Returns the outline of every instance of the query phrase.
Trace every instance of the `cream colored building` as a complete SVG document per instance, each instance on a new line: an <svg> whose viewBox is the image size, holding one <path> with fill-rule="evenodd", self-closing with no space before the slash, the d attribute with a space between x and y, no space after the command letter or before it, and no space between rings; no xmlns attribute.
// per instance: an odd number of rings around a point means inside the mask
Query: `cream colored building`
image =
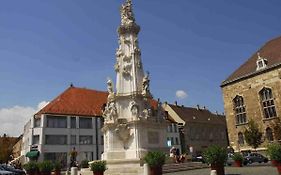
<svg viewBox="0 0 281 175"><path fill-rule="evenodd" d="M247 126L249 120L252 119L259 125L260 129L263 133L264 144L259 148L262 149L266 143L276 140L274 133L274 129L275 123L279 122L281 113L281 40L281 36L268 42L254 54L243 64L224 81L221 85L223 93L224 105L225 110L230 143L236 151L252 149L246 144L243 132Z"/></svg>
<svg viewBox="0 0 281 175"><path fill-rule="evenodd" d="M172 118L177 124L179 128L179 134L182 152L190 152L191 151L193 155L201 154L204 149L211 145L219 145L227 148L228 143L226 129L226 125L225 116L217 114L212 113L205 108L201 108L198 106L196 108L181 106L176 104L172 105L173 104L164 103L163 108L168 112L168 116Z"/></svg>

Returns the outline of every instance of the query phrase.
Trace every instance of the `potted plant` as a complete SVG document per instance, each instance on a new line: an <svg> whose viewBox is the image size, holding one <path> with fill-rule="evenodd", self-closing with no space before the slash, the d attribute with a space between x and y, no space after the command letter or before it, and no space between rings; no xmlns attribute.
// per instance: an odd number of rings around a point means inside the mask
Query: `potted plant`
<svg viewBox="0 0 281 175"><path fill-rule="evenodd" d="M272 143L274 144L269 144L267 147L267 154L270 158L271 162L273 166L277 166L278 164L278 160L277 162L278 158L278 151L280 151L281 149L281 145L277 143Z"/></svg>
<svg viewBox="0 0 281 175"><path fill-rule="evenodd" d="M41 175L51 175L51 171L53 170L53 164L49 161L44 161L40 163L39 164L39 168Z"/></svg>
<svg viewBox="0 0 281 175"><path fill-rule="evenodd" d="M213 145L209 147L203 152L203 159L206 163L211 164L211 169L217 171L217 175L225 175L224 170L224 165L227 159L227 150L225 148L215 145Z"/></svg>
<svg viewBox="0 0 281 175"><path fill-rule="evenodd" d="M232 158L234 161L234 165L237 167L242 167L243 160L244 160L243 156L239 153L234 153Z"/></svg>
<svg viewBox="0 0 281 175"><path fill-rule="evenodd" d="M144 160L148 165L150 170L149 169L150 175L162 175L162 167L165 163L166 157L165 153L158 151L152 151L154 152L149 152L145 155Z"/></svg>
<svg viewBox="0 0 281 175"><path fill-rule="evenodd" d="M60 162L56 161L58 162L56 162L53 164L53 168L55 175L60 175L61 173L61 166Z"/></svg>
<svg viewBox="0 0 281 175"><path fill-rule="evenodd" d="M84 170L89 168L89 161L87 160L82 160L80 164L81 171L85 171Z"/></svg>
<svg viewBox="0 0 281 175"><path fill-rule="evenodd" d="M277 143L273 144L268 145L268 148L267 153L270 157L271 158L271 162L276 165L279 175L281 175L281 145L280 145Z"/></svg>
<svg viewBox="0 0 281 175"><path fill-rule="evenodd" d="M38 164L36 162L32 161L29 162L23 165L24 170L25 170L28 175L35 175L38 171Z"/></svg>
<svg viewBox="0 0 281 175"><path fill-rule="evenodd" d="M94 162L90 164L91 170L92 172L93 170L93 174L96 175L103 175L105 170L106 170L106 161L105 161L97 160L99 161L94 161Z"/></svg>

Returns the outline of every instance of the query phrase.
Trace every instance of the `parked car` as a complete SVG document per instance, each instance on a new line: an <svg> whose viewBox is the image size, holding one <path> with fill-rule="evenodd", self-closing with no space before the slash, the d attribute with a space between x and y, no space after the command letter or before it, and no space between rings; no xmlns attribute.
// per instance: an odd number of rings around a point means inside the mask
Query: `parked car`
<svg viewBox="0 0 281 175"><path fill-rule="evenodd" d="M229 167L230 166L234 163L233 157L232 159L233 155L232 153L229 153L228 156L226 163ZM248 164L248 160L244 158L243 163L243 165L247 165Z"/></svg>
<svg viewBox="0 0 281 175"><path fill-rule="evenodd" d="M0 166L0 175L15 175L15 173L8 171L7 172L4 168Z"/></svg>
<svg viewBox="0 0 281 175"><path fill-rule="evenodd" d="M268 158L258 153L251 153L247 154L244 158L246 159L244 160L247 160L249 164L256 162L261 163L266 163L268 162Z"/></svg>
<svg viewBox="0 0 281 175"><path fill-rule="evenodd" d="M17 169L9 165L3 164L1 164L0 167L0 169L6 171L11 172L16 175L24 175L25 173L23 170Z"/></svg>

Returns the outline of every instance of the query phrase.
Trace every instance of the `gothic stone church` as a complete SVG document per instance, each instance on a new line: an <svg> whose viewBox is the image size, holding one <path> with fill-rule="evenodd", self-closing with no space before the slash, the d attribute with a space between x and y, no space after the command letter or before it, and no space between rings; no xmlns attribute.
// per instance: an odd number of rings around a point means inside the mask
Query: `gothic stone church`
<svg viewBox="0 0 281 175"><path fill-rule="evenodd" d="M281 36L268 42L254 54L224 81L222 82L221 86L223 93L224 102L230 145L237 151L247 150L251 149L246 143L243 133L250 119L252 119L259 125L260 129L263 133L263 138L264 142L259 149L264 149L265 144L280 139L275 132L274 128L280 120L281 114Z"/></svg>

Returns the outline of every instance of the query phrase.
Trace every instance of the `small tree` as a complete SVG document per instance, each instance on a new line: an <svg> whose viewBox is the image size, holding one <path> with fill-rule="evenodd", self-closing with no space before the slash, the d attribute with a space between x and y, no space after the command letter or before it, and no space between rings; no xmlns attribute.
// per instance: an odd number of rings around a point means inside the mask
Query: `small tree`
<svg viewBox="0 0 281 175"><path fill-rule="evenodd" d="M244 132L245 138L246 143L250 146L255 149L259 147L260 144L261 146L262 140L262 132L260 132L260 130L257 124L252 120L250 120L248 124L248 126Z"/></svg>

